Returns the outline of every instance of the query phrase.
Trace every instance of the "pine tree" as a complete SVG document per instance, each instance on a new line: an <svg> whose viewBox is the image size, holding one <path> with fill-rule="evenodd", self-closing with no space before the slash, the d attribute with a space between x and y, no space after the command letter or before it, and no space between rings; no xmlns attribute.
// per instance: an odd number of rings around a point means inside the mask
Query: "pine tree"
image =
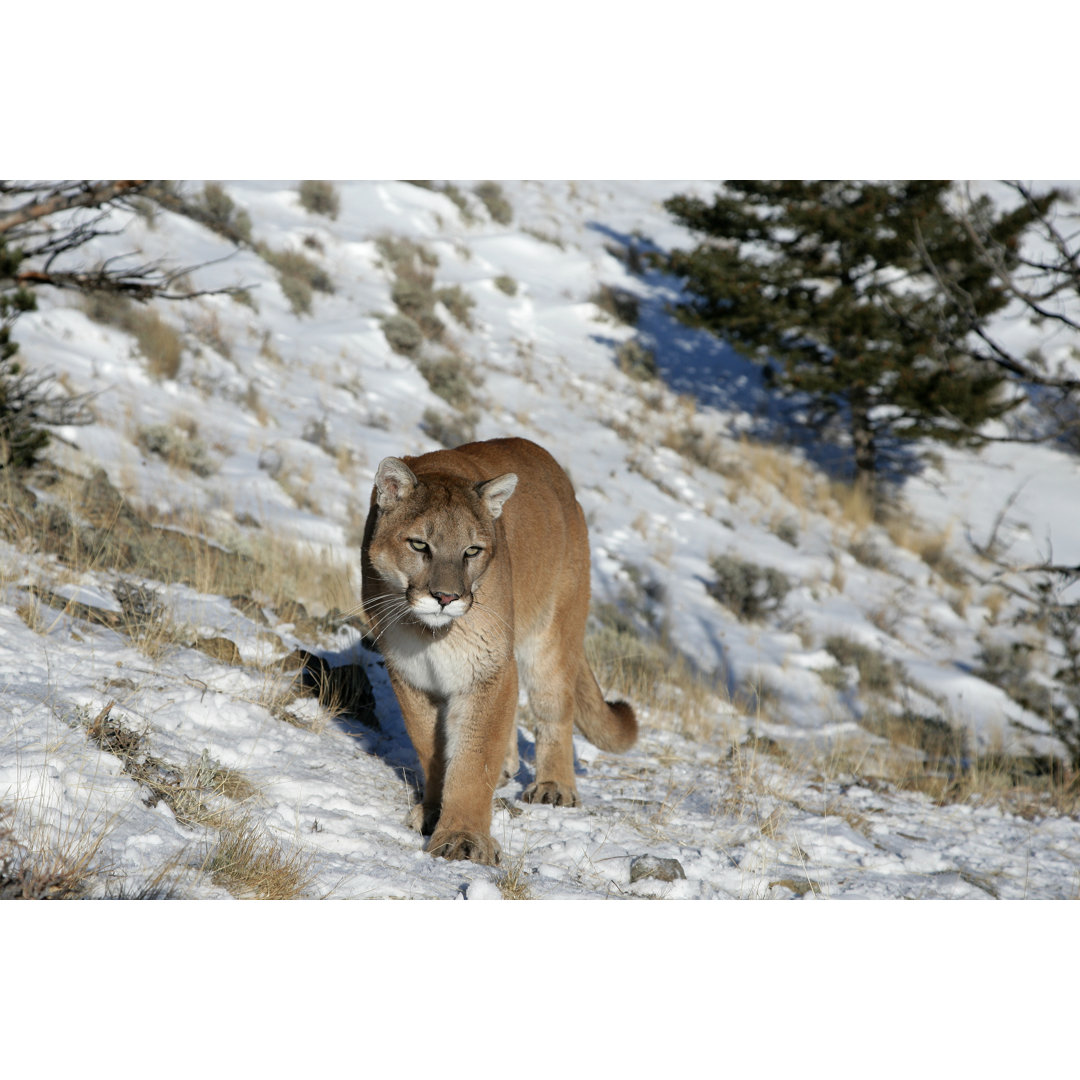
<svg viewBox="0 0 1080 1080"><path fill-rule="evenodd" d="M29 380L14 357L18 346L11 339L12 326L19 315L36 307L34 295L26 288L16 287L6 292L0 290L0 469L7 467L22 468L31 465L49 442L49 434L45 428L38 426L38 393L40 386ZM0 237L0 282L14 280L24 254L18 249L11 251Z"/></svg>
<svg viewBox="0 0 1080 1080"><path fill-rule="evenodd" d="M728 181L710 204L693 196L676 196L664 204L677 220L704 238L692 251L673 251L664 262L670 271L685 278L688 300L675 308L682 321L715 332L747 357L779 366L777 385L782 392L810 395L819 423L843 414L848 426L857 481L873 493L886 437L979 444L981 426L1015 408L1020 396L1006 392L1007 374L975 349L971 332L1008 303L1008 294L949 202L951 183L946 181ZM1038 205L999 215L985 198L977 208L999 251L1013 258L1025 228L1057 195L1053 192ZM943 269L955 292L941 288Z"/></svg>

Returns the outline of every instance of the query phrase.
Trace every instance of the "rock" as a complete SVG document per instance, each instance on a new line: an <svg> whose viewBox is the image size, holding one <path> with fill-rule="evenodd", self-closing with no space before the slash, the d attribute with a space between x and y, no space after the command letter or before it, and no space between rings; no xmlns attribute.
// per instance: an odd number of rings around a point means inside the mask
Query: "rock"
<svg viewBox="0 0 1080 1080"><path fill-rule="evenodd" d="M333 668L323 657L298 647L281 662L282 672L296 671L295 689L299 693L317 698L321 704L337 714L352 718L375 730L379 730L379 724L375 714L375 698L370 682L363 667L357 664L345 664Z"/></svg>
<svg viewBox="0 0 1080 1080"><path fill-rule="evenodd" d="M661 858L647 854L633 858L630 868L630 883L646 878L654 878L662 881L669 882L686 878L684 870L678 860L671 858Z"/></svg>

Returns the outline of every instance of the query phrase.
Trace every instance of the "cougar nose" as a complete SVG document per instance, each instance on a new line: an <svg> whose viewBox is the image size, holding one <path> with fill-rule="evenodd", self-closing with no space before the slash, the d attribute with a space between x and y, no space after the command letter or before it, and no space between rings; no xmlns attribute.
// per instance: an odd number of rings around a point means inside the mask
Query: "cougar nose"
<svg viewBox="0 0 1080 1080"><path fill-rule="evenodd" d="M441 607L445 607L454 601L460 598L460 594L451 594L433 591L432 594L437 600Z"/></svg>

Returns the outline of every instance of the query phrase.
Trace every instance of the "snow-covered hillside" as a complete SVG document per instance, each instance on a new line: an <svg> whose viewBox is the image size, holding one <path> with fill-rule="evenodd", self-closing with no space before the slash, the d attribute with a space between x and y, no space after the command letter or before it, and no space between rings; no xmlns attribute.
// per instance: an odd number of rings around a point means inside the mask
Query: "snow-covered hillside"
<svg viewBox="0 0 1080 1080"><path fill-rule="evenodd" d="M254 242L239 249L188 217L137 212L105 249L190 267L199 287L235 286L244 292L156 306L162 326L46 292L16 326L24 360L92 398L93 424L59 431L30 503L10 498L0 550L0 821L9 878L21 867L72 868L86 895L501 898L1076 897L1080 891L1080 825L1070 805L1012 775L1007 754L1045 761L1054 741L1020 733L1046 726L989 677L990 656L1031 654L1030 683L1051 685L1015 596L974 548L991 540L1010 563L1080 563L1080 460L1050 446L994 446L977 455L951 449L902 489L905 512L885 529L815 462L830 455L778 448L785 424L756 367L666 313L679 284L650 267L646 253L691 242L661 208L664 197L709 186L695 183L337 183L334 215L302 206L296 181L222 184ZM515 434L540 442L569 470L591 529L596 658L601 679L637 696L643 737L627 755L607 755L576 739L581 809L527 805L515 799L530 779L530 734L521 731L522 772L501 791L493 829L505 855L499 869L431 858L405 822L417 766L377 652L365 647L355 618L360 535L375 469L384 456L422 453L446 441ZM322 702L294 686L297 668L325 684Z"/></svg>

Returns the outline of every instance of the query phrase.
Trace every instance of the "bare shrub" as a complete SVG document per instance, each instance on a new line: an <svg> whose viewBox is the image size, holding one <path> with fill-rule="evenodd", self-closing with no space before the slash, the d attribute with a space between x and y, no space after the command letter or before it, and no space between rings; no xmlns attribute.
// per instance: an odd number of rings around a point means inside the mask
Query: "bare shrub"
<svg viewBox="0 0 1080 1080"><path fill-rule="evenodd" d="M474 441L476 433L477 414L427 408L422 416L421 428L426 434L447 448L452 448Z"/></svg>
<svg viewBox="0 0 1080 1080"><path fill-rule="evenodd" d="M499 184L493 181L486 181L477 185L474 189L475 194L480 198L493 220L502 225L509 225L513 219L513 213L512 206L506 198L502 188Z"/></svg>
<svg viewBox="0 0 1080 1080"><path fill-rule="evenodd" d="M296 316L310 314L314 291L330 294L334 292L333 283L328 273L301 252L286 250L276 251L264 245L259 248L260 256L277 271L280 286Z"/></svg>
<svg viewBox="0 0 1080 1080"><path fill-rule="evenodd" d="M716 576L716 581L707 586L708 593L731 610L740 620L749 621L756 620L780 608L791 587L790 580L783 572L771 567L765 567L727 555L713 557L709 562Z"/></svg>
<svg viewBox="0 0 1080 1080"><path fill-rule="evenodd" d="M472 224L476 219L469 205L467 197L457 186L449 182L444 182L435 188L452 201L457 208L462 219L466 225Z"/></svg>
<svg viewBox="0 0 1080 1080"><path fill-rule="evenodd" d="M375 238L376 250L387 269L397 276L402 276L420 267L434 268L438 266L438 257L428 248L416 241L389 233L384 233Z"/></svg>
<svg viewBox="0 0 1080 1080"><path fill-rule="evenodd" d="M618 366L627 375L637 380L646 382L655 380L659 374L654 352L642 344L638 338L634 338L620 344L616 349L615 355Z"/></svg>
<svg viewBox="0 0 1080 1080"><path fill-rule="evenodd" d="M225 191L222 185L216 182L205 182L199 207L204 213L204 223L213 230L230 239L239 237L250 244L252 225L249 214L243 209L237 209L233 200Z"/></svg>
<svg viewBox="0 0 1080 1080"><path fill-rule="evenodd" d="M426 339L437 342L442 340L445 332L445 326L434 312L436 298L433 275L428 272L418 271L397 277L391 291L391 297L401 314L413 320L417 325Z"/></svg>
<svg viewBox="0 0 1080 1080"><path fill-rule="evenodd" d="M332 219L336 219L340 210L340 197L332 182L321 180L305 180L300 183L298 191L301 205L310 213L323 215Z"/></svg>
<svg viewBox="0 0 1080 1080"><path fill-rule="evenodd" d="M460 354L447 353L432 359L423 358L418 361L417 365L433 392L458 409L466 410L476 405L473 389L476 379L475 370L470 362Z"/></svg>
<svg viewBox="0 0 1080 1080"><path fill-rule="evenodd" d="M145 426L138 430L136 440L138 445L147 452L163 458L172 466L185 469L205 478L216 472L218 467L205 444L195 435L166 424Z"/></svg>
<svg viewBox="0 0 1080 1080"><path fill-rule="evenodd" d="M1013 641L1006 644L986 642L982 646L975 674L1005 691L1010 697L1024 708L1044 718L1052 715L1054 708L1053 694L1050 687L1036 680L1034 676L1034 647L1024 641Z"/></svg>
<svg viewBox="0 0 1080 1080"><path fill-rule="evenodd" d="M392 350L402 355L413 357L418 352L424 341L424 335L422 330L415 320L406 315L396 314L382 318L381 324L384 335Z"/></svg>
<svg viewBox="0 0 1080 1080"><path fill-rule="evenodd" d="M436 297L447 309L455 320L467 330L472 330L474 326L472 311L476 304L475 299L468 294L460 285L439 288L436 293Z"/></svg>
<svg viewBox="0 0 1080 1080"><path fill-rule="evenodd" d="M636 296L629 292L603 283L596 292L590 297L590 301L617 323L629 325L636 325L640 311L640 302Z"/></svg>
<svg viewBox="0 0 1080 1080"><path fill-rule="evenodd" d="M853 667L858 671L860 688L873 693L891 694L902 674L902 667L895 661L889 660L880 652L845 635L832 635L825 640L824 647L836 660L841 667Z"/></svg>

